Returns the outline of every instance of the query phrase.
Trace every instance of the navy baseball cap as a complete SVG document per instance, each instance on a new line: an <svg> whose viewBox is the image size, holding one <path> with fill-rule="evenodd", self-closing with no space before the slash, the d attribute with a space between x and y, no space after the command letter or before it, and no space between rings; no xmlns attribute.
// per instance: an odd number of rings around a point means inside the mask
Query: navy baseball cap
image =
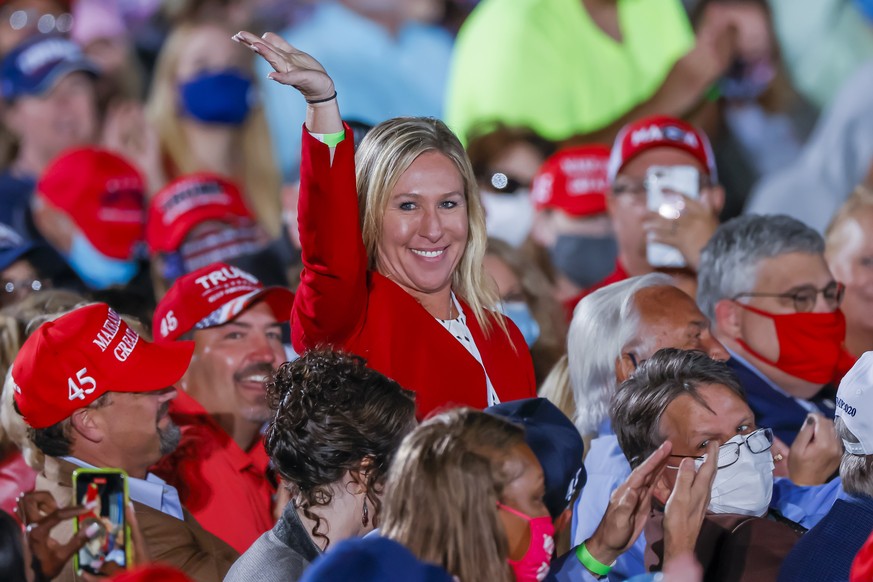
<svg viewBox="0 0 873 582"><path fill-rule="evenodd" d="M78 45L63 37L38 35L23 42L14 48L0 63L0 90L4 99L12 101L19 97L27 95L42 95L52 88L59 80L68 74L81 71L95 76L99 73L97 67L85 57Z"/></svg>
<svg viewBox="0 0 873 582"><path fill-rule="evenodd" d="M394 540L374 535L369 535L362 538L352 538L341 541L327 552L318 557L304 573L300 582L345 582L352 580L359 582L453 582L452 576L439 566L418 560L408 549Z"/></svg>
<svg viewBox="0 0 873 582"><path fill-rule="evenodd" d="M35 248L33 244L25 241L19 234L5 224L0 224L0 272L8 268L14 263L28 254Z"/></svg>
<svg viewBox="0 0 873 582"><path fill-rule="evenodd" d="M587 477L583 464L584 444L580 434L571 420L556 406L545 398L530 398L506 402L486 408L486 413L501 417L525 428L525 440L541 464L544 473L545 487L544 502L554 520L569 506L575 496L585 484Z"/></svg>

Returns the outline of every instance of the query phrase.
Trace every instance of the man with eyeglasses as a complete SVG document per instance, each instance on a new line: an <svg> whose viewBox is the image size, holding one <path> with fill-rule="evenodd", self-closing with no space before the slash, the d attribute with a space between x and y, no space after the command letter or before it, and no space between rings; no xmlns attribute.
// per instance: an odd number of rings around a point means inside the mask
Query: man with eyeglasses
<svg viewBox="0 0 873 582"><path fill-rule="evenodd" d="M783 559L806 529L770 508L774 480L772 455L773 433L769 428L759 428L737 378L726 364L711 359L700 351L685 351L669 348L661 350L638 367L634 375L623 383L613 400L611 418L620 445L631 466L636 467L666 440L672 444L670 460L653 488L654 513L645 526L647 571L658 570L663 563L664 531L663 508L675 484L677 471L682 463L692 463L700 467L714 440L718 445L718 468L712 485L708 510L695 546L695 555L704 568L704 579L726 581L753 580L757 582L775 581Z"/></svg>
<svg viewBox="0 0 873 582"><path fill-rule="evenodd" d="M581 296L615 282L656 271L664 271L679 277L679 286L693 297L695 293L694 271L698 268L700 251L718 225L718 214L724 204L724 189L719 185L713 153L707 136L692 125L672 117L658 115L644 118L626 125L619 133L612 148L608 166L609 193L606 197L606 208L610 217L618 247L618 256L613 273L584 292ZM647 191L650 169L659 167L695 175L697 185L691 185L688 192L677 192L676 213L666 217L648 208ZM665 245L681 256L669 265L651 263L648 251L649 244Z"/></svg>
<svg viewBox="0 0 873 582"><path fill-rule="evenodd" d="M721 226L703 250L698 278L698 302L702 311L715 323L715 334L731 355L728 364L739 377L758 424L769 426L780 440L790 445L805 422L815 423L820 430L832 430L829 423L822 423L810 413L833 419L835 410L833 386L851 366L854 360L843 347L846 330L845 318L839 308L844 289L831 275L823 255L824 241L817 232L797 220L781 215L766 216L746 215L732 220Z"/></svg>

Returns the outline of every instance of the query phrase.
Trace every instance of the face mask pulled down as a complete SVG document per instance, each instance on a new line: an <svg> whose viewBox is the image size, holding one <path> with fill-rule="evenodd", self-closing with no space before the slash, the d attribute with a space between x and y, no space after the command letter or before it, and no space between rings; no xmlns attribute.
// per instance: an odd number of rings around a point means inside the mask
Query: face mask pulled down
<svg viewBox="0 0 873 582"><path fill-rule="evenodd" d="M746 444L743 435L739 435L726 442L739 444L739 457L736 462L717 471L711 490L711 500L708 508L710 512L720 514L738 514L750 516L762 516L768 511L773 489L773 477L774 463L769 449L759 453L753 453ZM697 460L698 469L703 461Z"/></svg>

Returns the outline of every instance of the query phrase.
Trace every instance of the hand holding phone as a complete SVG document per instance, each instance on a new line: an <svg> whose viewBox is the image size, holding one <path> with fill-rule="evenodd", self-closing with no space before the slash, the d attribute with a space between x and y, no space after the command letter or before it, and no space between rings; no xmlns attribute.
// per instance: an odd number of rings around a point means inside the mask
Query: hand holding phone
<svg viewBox="0 0 873 582"><path fill-rule="evenodd" d="M700 172L692 166L653 166L648 169L646 180L647 204L648 209L669 220L676 220L680 217L688 199L698 199L700 195ZM647 241L647 262L654 267L670 267L679 268L687 266L685 258L678 248L653 241Z"/></svg>
<svg viewBox="0 0 873 582"><path fill-rule="evenodd" d="M131 550L130 529L125 516L125 509L128 503L128 475L121 469L95 469L79 468L73 474L74 501L85 507L86 512L78 516L74 522L74 528L76 532L83 530L89 534L89 539L74 557L74 570L96 574L101 574L105 565L110 562L120 568L125 568L131 563Z"/></svg>

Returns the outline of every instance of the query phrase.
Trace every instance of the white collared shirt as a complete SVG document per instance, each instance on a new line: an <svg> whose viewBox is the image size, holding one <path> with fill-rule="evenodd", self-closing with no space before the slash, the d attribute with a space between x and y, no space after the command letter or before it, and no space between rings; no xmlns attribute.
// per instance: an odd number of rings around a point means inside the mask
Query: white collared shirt
<svg viewBox="0 0 873 582"><path fill-rule="evenodd" d="M184 521L182 506L177 490L155 475L148 472L146 479L128 477L128 484L129 495L130 499ZM78 466L86 468L98 468L71 456L67 456L62 459Z"/></svg>

